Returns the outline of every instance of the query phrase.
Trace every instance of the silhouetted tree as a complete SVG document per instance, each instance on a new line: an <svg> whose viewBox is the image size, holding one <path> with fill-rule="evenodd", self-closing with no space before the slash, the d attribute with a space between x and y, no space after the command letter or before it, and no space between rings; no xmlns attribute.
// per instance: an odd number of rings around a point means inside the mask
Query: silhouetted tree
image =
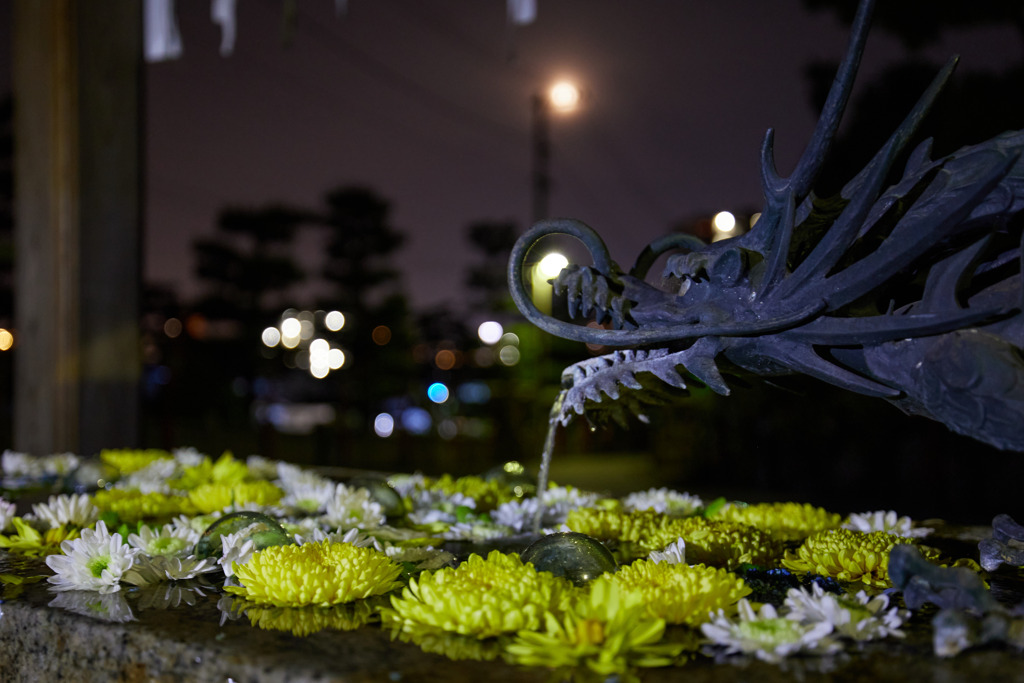
<svg viewBox="0 0 1024 683"><path fill-rule="evenodd" d="M479 309L493 313L508 310L512 307L507 282L507 267L508 259L519 232L515 224L509 221L480 221L469 225L466 231L467 240L481 256L481 261L469 267L464 281L473 296L473 305Z"/></svg>

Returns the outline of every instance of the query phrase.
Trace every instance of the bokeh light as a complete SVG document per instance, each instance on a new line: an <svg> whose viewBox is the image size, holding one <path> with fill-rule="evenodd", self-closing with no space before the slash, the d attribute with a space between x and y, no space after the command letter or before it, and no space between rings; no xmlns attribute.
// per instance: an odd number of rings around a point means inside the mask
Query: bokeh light
<svg viewBox="0 0 1024 683"><path fill-rule="evenodd" d="M280 330L275 327L268 327L263 330L261 337L265 346L272 348L276 346L281 342L282 336Z"/></svg>
<svg viewBox="0 0 1024 683"><path fill-rule="evenodd" d="M716 232L723 233L730 233L735 229L736 223L736 218L730 211L721 211L712 217L712 226Z"/></svg>
<svg viewBox="0 0 1024 683"><path fill-rule="evenodd" d="M579 88L571 82L565 81L560 81L551 87L548 94L551 106L557 111L568 112L576 109L579 104L581 98L581 94Z"/></svg>
<svg viewBox="0 0 1024 683"><path fill-rule="evenodd" d="M444 383L436 382L430 385L427 390L427 395L430 401L437 404L441 404L447 401L450 395L448 387Z"/></svg>
<svg viewBox="0 0 1024 683"><path fill-rule="evenodd" d="M6 329L0 328L0 351L6 351L12 348L14 341L14 337L12 333Z"/></svg>
<svg viewBox="0 0 1024 683"><path fill-rule="evenodd" d="M374 430L377 436L384 438L390 437L393 434L395 426L395 421L392 415L385 412L377 415L374 420Z"/></svg>
<svg viewBox="0 0 1024 683"><path fill-rule="evenodd" d="M345 316L340 311L332 310L325 315L324 324L327 329L331 331L338 331L342 329L345 323Z"/></svg>
<svg viewBox="0 0 1024 683"><path fill-rule="evenodd" d="M546 280L554 279L569 263L567 258L559 252L551 252L544 256L537 265L537 271L540 276Z"/></svg>
<svg viewBox="0 0 1024 683"><path fill-rule="evenodd" d="M411 407L405 409L401 415L401 424L404 429L412 434L421 435L426 433L430 430L432 423L432 419L428 411L419 407Z"/></svg>
<svg viewBox="0 0 1024 683"><path fill-rule="evenodd" d="M164 322L163 329L167 337L172 338L177 338L181 334L183 327L182 323L179 318L171 317Z"/></svg>
<svg viewBox="0 0 1024 683"><path fill-rule="evenodd" d="M498 356L499 360L503 365L512 366L518 364L521 355L519 349L514 346L509 345L501 347L499 351Z"/></svg>
<svg viewBox="0 0 1024 683"><path fill-rule="evenodd" d="M456 365L456 355L452 350L446 349L440 349L435 355L435 365L442 370L450 370Z"/></svg>
<svg viewBox="0 0 1024 683"><path fill-rule="evenodd" d="M390 342L392 337L392 331L387 325L378 325L371 331L371 337L374 343L380 346L384 346Z"/></svg>
<svg viewBox="0 0 1024 683"><path fill-rule="evenodd" d="M492 345L497 343L501 338L504 332L502 325L496 321L486 321L479 325L477 333L480 340L485 344Z"/></svg>

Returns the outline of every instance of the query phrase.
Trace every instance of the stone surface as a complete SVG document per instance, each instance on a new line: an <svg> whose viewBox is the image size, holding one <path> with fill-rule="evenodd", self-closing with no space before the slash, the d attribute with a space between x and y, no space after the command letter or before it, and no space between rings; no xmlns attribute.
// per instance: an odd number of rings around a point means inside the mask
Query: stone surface
<svg viewBox="0 0 1024 683"><path fill-rule="evenodd" d="M453 661L423 652L414 645L391 641L389 634L372 625L355 631L322 631L306 637L252 627L247 619L225 619L217 605L224 596L213 590L195 598L195 604L163 609L156 607L161 601L139 590L124 590L115 595L129 606L134 621L110 623L48 605L57 597L45 581L27 586L20 596L0 603L0 681L7 683L64 680L94 682L193 681L197 682L278 683L293 681L352 683L398 681L409 683L470 681L542 683L549 681L548 671L509 666L498 662ZM778 666L756 661L719 663L702 657L684 667L640 672L643 681L727 682L732 681L844 681L889 680L929 682L1024 681L1024 653L1000 646L973 649L947 660L933 655L931 621L936 610L925 608L912 619L905 639L849 647L840 657L795 659ZM1004 568L990 576L994 597L1008 605L1024 600L1024 585L1019 570ZM26 560L0 550L0 572L28 576L51 573L40 560ZM951 548L970 549L973 530L967 528L948 541Z"/></svg>

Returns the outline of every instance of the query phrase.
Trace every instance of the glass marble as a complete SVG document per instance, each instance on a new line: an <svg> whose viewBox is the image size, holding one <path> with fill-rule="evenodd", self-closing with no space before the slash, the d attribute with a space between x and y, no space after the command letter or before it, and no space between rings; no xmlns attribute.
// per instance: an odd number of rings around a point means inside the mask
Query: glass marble
<svg viewBox="0 0 1024 683"><path fill-rule="evenodd" d="M252 539L257 550L272 546L291 544L295 542L291 535L274 519L262 513L250 511L240 511L225 515L211 524L203 533L196 545L195 550L196 557L201 559L220 555L222 551L221 537L247 529L246 539Z"/></svg>
<svg viewBox="0 0 1024 683"><path fill-rule="evenodd" d="M606 572L614 572L617 568L617 564L611 552L598 540L585 534L574 532L560 532L544 536L527 547L521 554L522 562L531 562L538 571L546 571L569 579L577 586L582 586Z"/></svg>

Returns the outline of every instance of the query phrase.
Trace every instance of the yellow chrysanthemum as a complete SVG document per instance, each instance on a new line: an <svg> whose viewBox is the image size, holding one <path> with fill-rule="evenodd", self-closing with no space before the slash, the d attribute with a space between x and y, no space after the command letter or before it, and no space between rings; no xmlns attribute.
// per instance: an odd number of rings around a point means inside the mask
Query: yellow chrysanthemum
<svg viewBox="0 0 1024 683"><path fill-rule="evenodd" d="M183 490L192 490L203 484L214 483L230 485L240 483L248 478L249 471L245 462L235 460L230 452L225 452L214 462L208 457L204 457L200 464L185 468L181 476L177 479L170 482L172 488Z"/></svg>
<svg viewBox="0 0 1024 683"><path fill-rule="evenodd" d="M326 540L320 543L274 546L255 552L246 564L233 563L232 568L241 586L225 586L225 590L243 597L250 602L285 607L317 606L328 607L386 593L402 585L397 579L402 567L379 551L346 543L333 543Z"/></svg>
<svg viewBox="0 0 1024 683"><path fill-rule="evenodd" d="M195 509L202 513L211 513L225 509L230 506L254 503L261 505L274 505L285 495L281 489L269 482L261 480L252 482L224 483L209 483L200 485L188 493L188 499Z"/></svg>
<svg viewBox="0 0 1024 683"><path fill-rule="evenodd" d="M13 517L11 523L15 529L15 533L8 535L0 535L0 547L5 549L31 557L39 557L58 554L63 552L60 546L64 540L73 540L79 537L79 528L67 528L63 525L53 528L41 533L19 517Z"/></svg>
<svg viewBox="0 0 1024 683"><path fill-rule="evenodd" d="M93 504L103 512L110 511L115 512L123 522L134 522L142 520L165 519L181 514L194 515L198 511L186 497L155 492L144 493L136 489L111 489L96 491L93 495Z"/></svg>
<svg viewBox="0 0 1024 683"><path fill-rule="evenodd" d="M286 631L296 636L303 637L324 630L348 631L357 629L367 624L376 610L374 605L366 600L360 600L352 603L327 607L310 606L306 607L285 607L267 606L246 602L242 608L252 625L264 630Z"/></svg>
<svg viewBox="0 0 1024 683"><path fill-rule="evenodd" d="M450 495L457 493L470 497L476 501L477 506L476 511L483 512L493 510L503 503L518 499L514 490L505 483L497 480L489 480L476 476L467 476L454 478L446 474L437 479L427 479L426 487L431 490L438 490Z"/></svg>
<svg viewBox="0 0 1024 683"><path fill-rule="evenodd" d="M609 578L628 592L636 593L640 596L650 615L672 624L684 624L696 626L709 620L709 613L722 609L730 609L741 598L752 592L743 580L724 569L708 567L701 565L672 564L665 562L656 563L645 558L622 567Z"/></svg>
<svg viewBox="0 0 1024 683"><path fill-rule="evenodd" d="M100 451L99 457L105 463L115 468L121 477L144 468L158 460L172 459L174 457L169 452L158 449L105 449Z"/></svg>
<svg viewBox="0 0 1024 683"><path fill-rule="evenodd" d="M712 519L743 523L768 532L776 539L782 541L801 541L814 533L839 527L842 522L842 516L812 505L790 502L745 505L730 504L723 507Z"/></svg>
<svg viewBox="0 0 1024 683"><path fill-rule="evenodd" d="M859 581L874 587L889 587L888 562L890 549L898 544L914 544L914 539L892 535L882 531L867 533L845 529L836 529L818 533L808 538L795 552L787 551L781 565L794 571L805 571L833 577L839 580L852 582ZM917 546L928 560L939 560L939 553L934 549L923 546Z"/></svg>
<svg viewBox="0 0 1024 683"><path fill-rule="evenodd" d="M655 550L659 550L680 538L685 538L688 562L724 567L732 569L744 564L773 565L778 552L776 543L767 533L750 526L739 523L704 519L700 517L678 518L647 510L630 512L589 508L580 508L570 512L566 524L571 529L600 539L618 542L625 560L631 560Z"/></svg>
<svg viewBox="0 0 1024 683"><path fill-rule="evenodd" d="M411 580L401 595L392 597L392 609L382 612L384 622L405 633L438 629L482 639L525 629L531 630L541 627L548 612L560 613L568 603L574 589L572 582L545 572L538 572L529 564L524 564L516 554L506 555L493 550L485 559L475 553L457 567L424 572Z"/></svg>
<svg viewBox="0 0 1024 683"><path fill-rule="evenodd" d="M676 664L687 647L684 643L664 641L665 620L650 616L639 592L626 591L610 577L600 577L590 584L590 588L562 618L550 613L546 614L543 631L522 630L506 648L509 659L516 664L557 668L570 668L582 666L602 676L625 673L636 667L661 667Z"/></svg>

